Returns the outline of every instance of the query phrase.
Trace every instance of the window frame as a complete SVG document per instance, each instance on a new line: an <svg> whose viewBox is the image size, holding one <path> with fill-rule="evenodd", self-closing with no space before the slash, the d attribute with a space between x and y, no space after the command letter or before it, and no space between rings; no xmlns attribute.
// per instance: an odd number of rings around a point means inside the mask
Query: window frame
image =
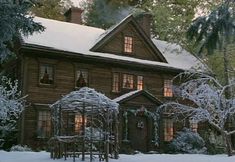
<svg viewBox="0 0 235 162"><path fill-rule="evenodd" d="M167 98L173 97L173 80L171 79L164 79L163 88L163 96L165 97L169 97Z"/></svg>
<svg viewBox="0 0 235 162"><path fill-rule="evenodd" d="M172 140L173 140L174 136L174 123L173 119L169 118L164 118L163 121L164 119L163 124L164 124L163 127L164 130L163 135L164 141L169 142Z"/></svg>
<svg viewBox="0 0 235 162"><path fill-rule="evenodd" d="M89 85L89 70L85 68L76 68L75 73L75 88L82 88L78 86L77 85L77 81L79 76L78 75L78 71L86 72L87 76L84 78L84 75L83 78L86 79L88 80L86 81L85 79L87 88Z"/></svg>
<svg viewBox="0 0 235 162"><path fill-rule="evenodd" d="M127 89L132 90L136 89L136 83L135 78L136 78L134 74L126 73L122 73L122 77L121 80L122 78L121 87L123 89ZM131 76L132 76L132 88L124 87L124 83L125 85L124 80L124 75Z"/></svg>
<svg viewBox="0 0 235 162"><path fill-rule="evenodd" d="M121 88L121 80L120 73L116 72L113 72L112 75L112 92L115 93L119 93ZM117 75L118 77L117 85L115 84L116 83L114 79L115 78L114 75ZM116 91L114 88L115 87L116 87L117 86L117 89Z"/></svg>
<svg viewBox="0 0 235 162"><path fill-rule="evenodd" d="M51 137L51 133L52 133L52 123L51 123L51 114L50 111L48 109L40 109L40 110L37 110L37 138L45 139ZM45 128L42 128L42 126L40 126L40 123L41 121L46 121L46 130L49 129L49 131L46 131L46 133L44 133L45 130L44 130ZM47 114L43 116L47 116L45 117L45 120L40 120L40 113L41 113L43 112ZM42 133L39 133L39 131L41 131L41 130L38 130L42 128L43 130ZM44 136L40 134L46 134ZM47 118L49 116L49 118ZM41 127L41 128L38 127ZM43 118L44 119L44 118ZM48 123L49 123L49 124Z"/></svg>
<svg viewBox="0 0 235 162"><path fill-rule="evenodd" d="M125 54L133 54L134 52L134 40L133 36L128 35L124 35L123 42L123 50Z"/></svg>
<svg viewBox="0 0 235 162"><path fill-rule="evenodd" d="M39 68L38 71L38 82L39 86L46 87L54 87L56 84L55 77L55 73L56 69L55 71L56 67L55 64L44 62L40 62L38 68ZM41 83L40 79L41 81L41 67L43 66L47 66L52 68L52 82L53 80L52 84L42 83Z"/></svg>

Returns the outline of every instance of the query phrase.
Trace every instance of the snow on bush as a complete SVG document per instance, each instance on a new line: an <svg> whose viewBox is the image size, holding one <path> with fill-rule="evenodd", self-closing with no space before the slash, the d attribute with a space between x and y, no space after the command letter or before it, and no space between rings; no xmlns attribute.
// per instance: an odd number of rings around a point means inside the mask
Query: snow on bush
<svg viewBox="0 0 235 162"><path fill-rule="evenodd" d="M171 141L173 142L170 143L170 147L174 152L179 153L199 154L206 153L206 149L204 140L202 138L198 133L190 131L192 130L185 128L183 130L177 133L177 137Z"/></svg>
<svg viewBox="0 0 235 162"><path fill-rule="evenodd" d="M26 151L32 151L32 149L25 145L24 146L18 145L14 145L16 146L12 146L10 150L11 151L25 152Z"/></svg>
<svg viewBox="0 0 235 162"><path fill-rule="evenodd" d="M10 134L14 131L16 131L16 128L17 120L23 110L24 106L24 98L21 97L21 93L18 90L18 83L17 81L13 82L9 79L5 77L2 77L1 81L0 90L0 147L4 147L4 143L9 139L7 139Z"/></svg>

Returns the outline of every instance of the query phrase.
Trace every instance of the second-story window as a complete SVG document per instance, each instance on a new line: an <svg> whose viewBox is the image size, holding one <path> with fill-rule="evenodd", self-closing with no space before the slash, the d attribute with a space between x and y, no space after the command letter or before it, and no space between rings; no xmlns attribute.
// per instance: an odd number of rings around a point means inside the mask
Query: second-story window
<svg viewBox="0 0 235 162"><path fill-rule="evenodd" d="M120 77L119 73L113 73L113 79L112 88L112 92L119 92L120 90L120 80L119 75Z"/></svg>
<svg viewBox="0 0 235 162"><path fill-rule="evenodd" d="M137 90L143 90L143 76L137 76Z"/></svg>
<svg viewBox="0 0 235 162"><path fill-rule="evenodd" d="M122 88L133 89L134 87L134 76L129 74L123 74L123 79Z"/></svg>
<svg viewBox="0 0 235 162"><path fill-rule="evenodd" d="M127 53L132 53L133 51L133 37L127 36L125 36L124 39L124 52Z"/></svg>
<svg viewBox="0 0 235 162"><path fill-rule="evenodd" d="M41 64L40 67L39 82L40 84L44 84L51 85L54 83L54 70L53 65L45 64Z"/></svg>
<svg viewBox="0 0 235 162"><path fill-rule="evenodd" d="M84 69L79 69L78 71L77 69L76 76L76 87L83 87L88 86L88 70Z"/></svg>
<svg viewBox="0 0 235 162"><path fill-rule="evenodd" d="M173 81L168 79L166 80L164 80L164 97L172 97L173 95Z"/></svg>

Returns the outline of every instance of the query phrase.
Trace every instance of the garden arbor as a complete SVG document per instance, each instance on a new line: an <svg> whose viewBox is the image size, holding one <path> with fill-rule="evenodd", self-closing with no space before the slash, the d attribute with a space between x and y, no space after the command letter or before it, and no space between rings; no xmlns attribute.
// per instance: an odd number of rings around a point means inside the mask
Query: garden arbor
<svg viewBox="0 0 235 162"><path fill-rule="evenodd" d="M53 158L60 158L64 156L65 160L68 155L73 155L75 161L75 156L81 155L83 160L85 160L85 155L90 155L90 162L96 154L102 160L108 161L108 158L111 154L114 158L118 158L118 124L117 120L118 108L118 104L102 94L97 92L93 89L86 87L84 87L79 90L69 93L53 104L51 105L52 113L53 132L53 136L50 140L51 145L51 154Z"/></svg>

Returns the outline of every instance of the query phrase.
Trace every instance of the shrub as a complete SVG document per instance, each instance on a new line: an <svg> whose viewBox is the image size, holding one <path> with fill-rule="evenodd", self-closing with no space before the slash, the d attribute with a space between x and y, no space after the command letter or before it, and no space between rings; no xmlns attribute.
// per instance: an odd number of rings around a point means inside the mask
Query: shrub
<svg viewBox="0 0 235 162"><path fill-rule="evenodd" d="M28 151L32 151L32 149L25 145L24 146L18 145L14 145L16 146L12 146L10 150L11 151L16 151L23 152Z"/></svg>
<svg viewBox="0 0 235 162"><path fill-rule="evenodd" d="M172 140L172 141L169 145L170 148L172 152L177 153L182 153L197 154L206 153L206 149L204 140L203 139L198 133L190 131L192 130L185 128L182 131L178 132L176 138Z"/></svg>

